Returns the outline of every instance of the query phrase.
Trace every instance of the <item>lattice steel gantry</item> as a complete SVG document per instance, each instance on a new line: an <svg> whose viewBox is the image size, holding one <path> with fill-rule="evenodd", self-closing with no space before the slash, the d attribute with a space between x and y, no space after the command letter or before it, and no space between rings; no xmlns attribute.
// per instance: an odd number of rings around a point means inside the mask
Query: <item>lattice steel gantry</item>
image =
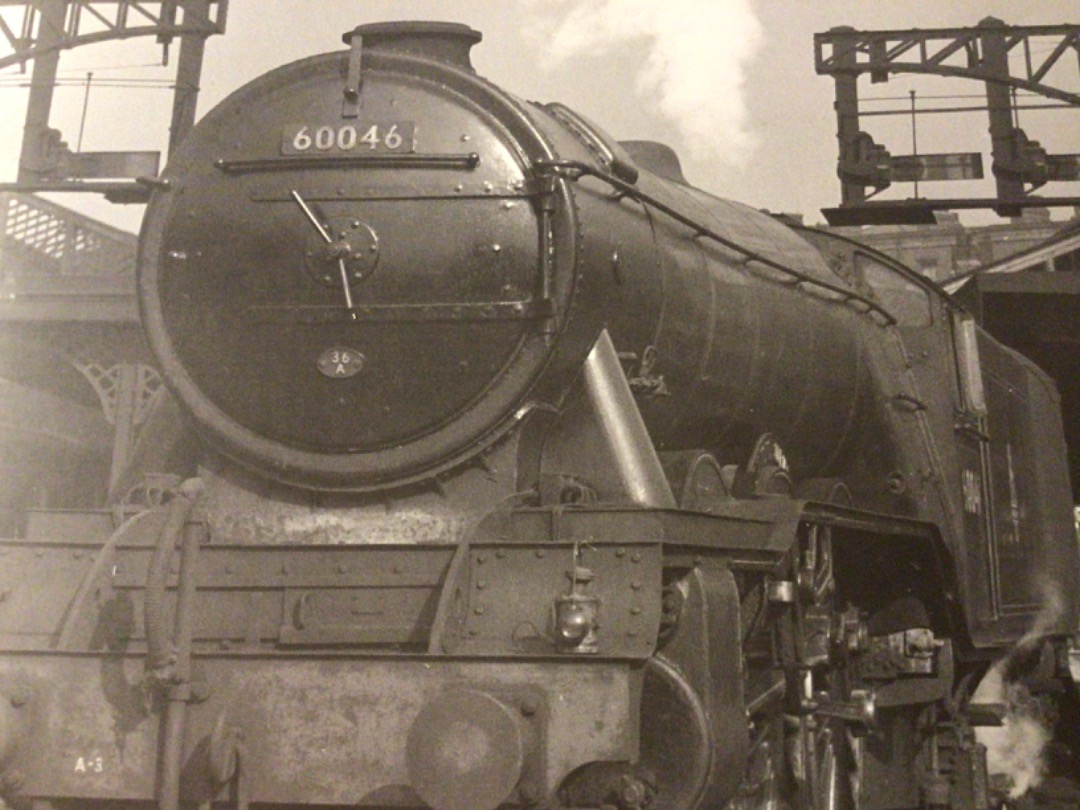
<svg viewBox="0 0 1080 810"><path fill-rule="evenodd" d="M824 212L834 225L892 221L931 222L934 209L992 207L1001 215L1017 215L1024 206L1080 205L1080 197L1050 198L1032 197L1031 192L1050 181L1080 180L1080 155L1051 155L1015 124L1015 90L1024 90L1062 103L1070 112L1080 110L1080 25L1010 26L990 16L974 27L921 30L858 31L843 26L814 36L816 72L834 77L839 151L838 170L842 183L842 207ZM880 191L894 181L919 180L919 173L935 168L943 175L925 179L971 179L982 174L971 154L926 156L941 159L939 167L913 156L894 157L860 128L857 79L868 72L873 83L886 82L890 74L909 73L973 79L984 83L992 144L992 168L997 187L996 199L918 200L868 202L867 187ZM1023 64L1013 75L1008 56L1019 48L1024 55ZM1071 51L1078 58L1070 71L1063 57Z"/></svg>
<svg viewBox="0 0 1080 810"><path fill-rule="evenodd" d="M67 149L60 133L48 126L60 52L82 45L143 36L155 36L163 49L163 63L168 61L169 45L175 37L180 39L169 147L170 152L193 125L206 37L224 32L229 0L0 0L0 32L5 42L0 44L0 69L34 62L17 183L4 188L20 191L99 191L117 201L139 201L148 191L132 182L136 177L156 175L158 155L152 152L104 152L76 154Z"/></svg>

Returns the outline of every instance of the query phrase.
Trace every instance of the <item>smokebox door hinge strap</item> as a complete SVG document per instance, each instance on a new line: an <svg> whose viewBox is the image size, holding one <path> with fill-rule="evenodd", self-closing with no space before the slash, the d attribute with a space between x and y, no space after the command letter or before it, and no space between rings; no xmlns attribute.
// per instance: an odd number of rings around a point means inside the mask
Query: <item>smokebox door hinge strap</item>
<svg viewBox="0 0 1080 810"><path fill-rule="evenodd" d="M363 42L363 37L357 33L350 38L350 51L342 114L344 118L358 118L361 104L360 94L362 85L361 68L361 62Z"/></svg>

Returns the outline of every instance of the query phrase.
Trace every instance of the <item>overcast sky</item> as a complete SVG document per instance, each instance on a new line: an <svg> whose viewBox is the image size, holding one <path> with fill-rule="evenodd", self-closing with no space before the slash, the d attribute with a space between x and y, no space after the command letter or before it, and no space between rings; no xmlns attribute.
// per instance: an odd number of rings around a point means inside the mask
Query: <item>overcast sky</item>
<svg viewBox="0 0 1080 810"><path fill-rule="evenodd" d="M865 30L972 26L990 14L1014 25L1080 23L1080 4L1072 0L874 0L439 0L231 0L226 34L208 40L199 107L200 115L235 88L272 67L316 53L341 49L341 33L361 23L399 19L447 20L467 23L485 35L472 54L477 71L520 97L541 101L560 101L584 113L618 138L666 141L680 153L688 180L712 192L770 210L802 213L810 223L822 220L818 209L838 204L833 81L814 72L813 34L842 24ZM173 68L146 67L160 61L161 49L147 38L76 49L62 55L61 77L77 81L94 71L82 142L83 150L165 149L171 96L165 89L103 87L99 80L170 79ZM877 86L860 79L860 97L894 99L877 104L906 107L913 88L921 105L981 104L982 85L957 79L899 77ZM982 151L990 165L986 113L923 116L917 133L919 152ZM14 181L26 98L16 69L0 72L0 180ZM1076 111L1022 112L1021 126L1052 153L1080 153L1080 122ZM78 138L86 88L67 84L57 90L51 122L74 148ZM911 154L911 123L906 117L864 119L864 128L895 154ZM136 231L141 214L138 206L112 206L80 198L75 204L114 224ZM986 196L993 192L987 183L921 185L922 196ZM1077 92L1077 61L1070 54L1046 79ZM1046 187L1045 194L1078 194L1075 183ZM886 196L910 196L910 186L904 186Z"/></svg>

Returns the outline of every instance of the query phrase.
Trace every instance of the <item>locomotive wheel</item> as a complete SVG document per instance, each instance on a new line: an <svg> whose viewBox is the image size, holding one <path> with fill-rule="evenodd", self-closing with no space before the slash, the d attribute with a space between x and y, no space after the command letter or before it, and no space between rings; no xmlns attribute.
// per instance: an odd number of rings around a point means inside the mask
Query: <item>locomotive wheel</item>
<svg viewBox="0 0 1080 810"><path fill-rule="evenodd" d="M797 594L792 615L792 633L787 654L793 667L787 671L800 673L788 687L798 689L795 701L787 702L799 712L786 726L786 750L796 792L794 805L802 810L854 810L858 805L860 743L853 735L851 722L815 712L821 702L849 703L851 696L843 655L832 633L841 625L835 605L835 588L831 531L825 526L809 526L801 543L795 567Z"/></svg>
<svg viewBox="0 0 1080 810"><path fill-rule="evenodd" d="M731 807L743 810L853 810L858 807L860 741L851 735L845 723L834 720L819 721L812 717L801 718L794 715L778 713L759 718L756 724L762 731L749 767L748 779L739 798Z"/></svg>
<svg viewBox="0 0 1080 810"><path fill-rule="evenodd" d="M801 810L854 810L858 805L859 768L858 764L859 742L851 733L848 724L837 720L808 717L794 719L794 731L789 742L791 750L789 761L795 772L797 791L797 806Z"/></svg>
<svg viewBox="0 0 1080 810"><path fill-rule="evenodd" d="M850 489L842 480L834 478L813 478L798 483L795 488L795 496L799 498L842 506L850 507L854 506L854 500Z"/></svg>
<svg viewBox="0 0 1080 810"><path fill-rule="evenodd" d="M813 736L817 748L812 803L813 810L854 810L856 806L858 772L853 741L845 725L837 722L831 722Z"/></svg>

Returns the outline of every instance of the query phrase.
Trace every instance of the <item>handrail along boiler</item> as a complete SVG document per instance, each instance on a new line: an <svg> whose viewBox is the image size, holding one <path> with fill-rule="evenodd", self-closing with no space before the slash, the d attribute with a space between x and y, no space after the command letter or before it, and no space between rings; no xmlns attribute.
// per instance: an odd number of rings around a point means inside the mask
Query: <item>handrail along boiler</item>
<svg viewBox="0 0 1080 810"><path fill-rule="evenodd" d="M972 728L1001 718L972 692L989 671L1026 687L1068 727L1077 710L1063 641L1076 623L1076 550L1056 393L1044 373L991 340L934 285L867 248L706 194L687 183L670 148L646 141L619 143L565 105L526 103L476 75L468 57L480 34L456 23L379 23L348 33L347 49L282 66L233 93L194 128L157 182L140 237L138 295L147 337L170 391L119 479L140 493L151 479L159 496L140 508L118 491L107 511L34 513L26 536L2 542L10 598L0 606L0 773L10 806L153 802L165 810L202 802L494 810L498 807L955 807L983 807L1009 787L992 774ZM1051 776L1076 764L1066 735L1049 748ZM186 454L161 452L194 434L202 443Z"/></svg>

